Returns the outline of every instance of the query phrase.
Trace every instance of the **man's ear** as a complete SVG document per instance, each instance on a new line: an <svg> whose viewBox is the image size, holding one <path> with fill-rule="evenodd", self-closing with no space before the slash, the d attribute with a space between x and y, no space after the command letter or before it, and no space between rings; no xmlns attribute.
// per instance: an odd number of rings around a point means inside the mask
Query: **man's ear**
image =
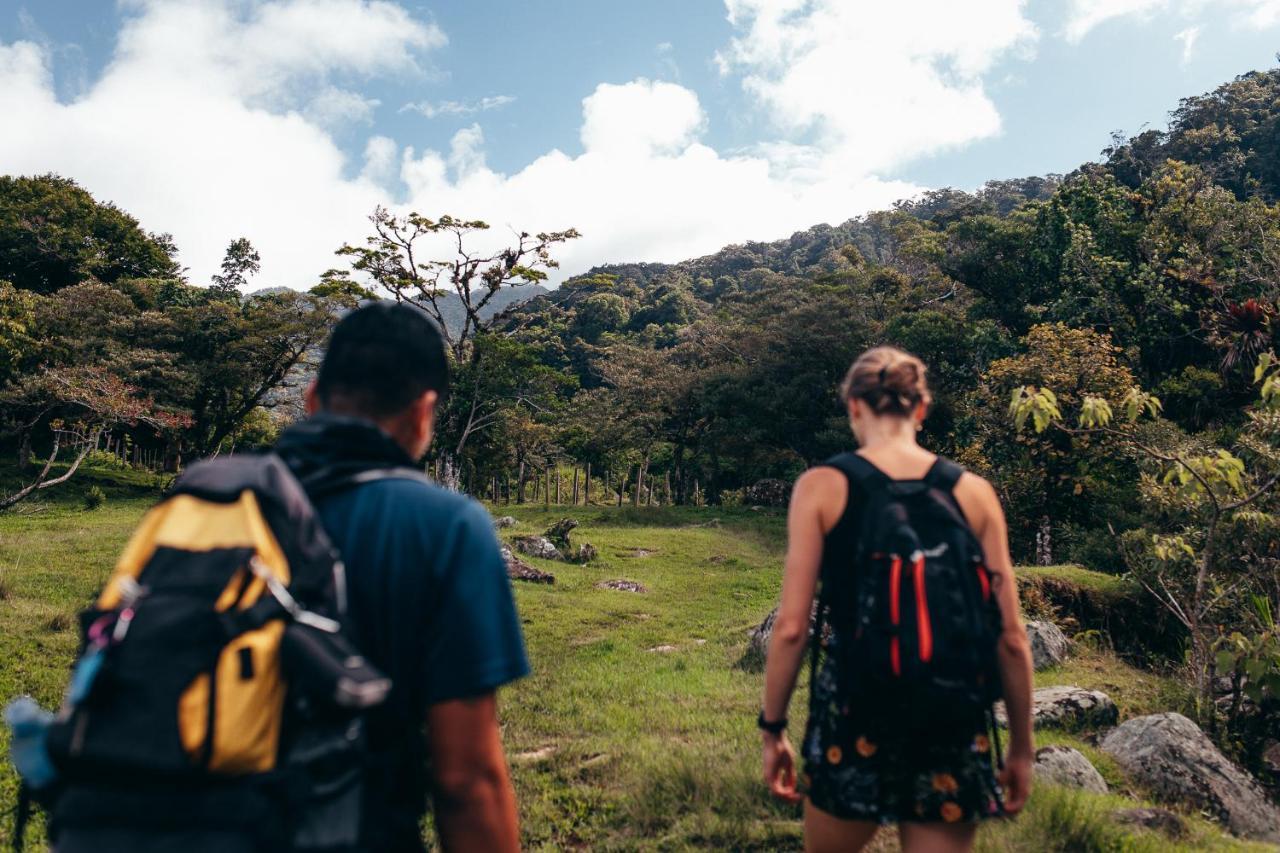
<svg viewBox="0 0 1280 853"><path fill-rule="evenodd" d="M316 381L313 379L309 384L305 392L304 399L304 406L306 414L309 416L316 414L321 408Z"/></svg>

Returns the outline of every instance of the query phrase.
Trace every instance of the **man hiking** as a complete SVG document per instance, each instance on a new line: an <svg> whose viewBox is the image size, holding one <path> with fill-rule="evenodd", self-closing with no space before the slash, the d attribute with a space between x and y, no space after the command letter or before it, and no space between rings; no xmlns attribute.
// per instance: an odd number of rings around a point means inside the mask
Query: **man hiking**
<svg viewBox="0 0 1280 853"><path fill-rule="evenodd" d="M448 366L442 334L426 316L407 306L378 303L353 311L336 325L316 380L306 393L309 419L285 431L274 454L232 456L194 464L140 523L98 599L84 614L83 649L57 717L26 706L19 829L35 797L50 810L49 834L57 853L252 853L290 849L315 853L416 853L425 849L422 824L430 799L440 843L445 850L515 851L519 846L516 809L497 720L495 690L529 672L505 564L488 515L480 504L436 486L415 466L432 441L437 405L448 389Z"/></svg>
<svg viewBox="0 0 1280 853"><path fill-rule="evenodd" d="M391 476L312 496L323 524L345 561L353 636L361 652L394 682L388 701L372 715L367 726L370 754L365 817L366 849L394 853L424 849L420 825L430 797L441 845L447 850L518 850L516 807L497 723L495 689L527 674L528 666L505 565L487 512L478 503L418 478ZM448 366L442 334L430 320L410 307L377 302L348 314L335 328L317 378L306 394L309 419L285 431L275 449L305 485L373 471L412 467L431 444L437 407L448 386Z"/></svg>

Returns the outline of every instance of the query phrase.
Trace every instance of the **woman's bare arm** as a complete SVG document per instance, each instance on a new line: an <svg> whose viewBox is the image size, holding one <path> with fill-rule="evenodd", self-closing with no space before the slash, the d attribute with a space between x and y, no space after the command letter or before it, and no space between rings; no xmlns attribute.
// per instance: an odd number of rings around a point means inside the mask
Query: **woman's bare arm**
<svg viewBox="0 0 1280 853"><path fill-rule="evenodd" d="M1034 749L1031 714L1033 675L1030 647L1020 613L1005 516L994 488L982 478L967 473L957 485L956 495L982 546L987 565L995 579L994 586L1002 615L1003 629L998 648L998 655L1010 733L1010 741L1007 761L1010 770L1006 784L1006 806L1011 812L1020 809L1028 792Z"/></svg>
<svg viewBox="0 0 1280 853"><path fill-rule="evenodd" d="M831 468L816 468L802 475L794 488L788 516L788 544L780 605L768 651L765 675L764 714L773 721L784 717L806 650L812 609L823 551L824 538L830 527L831 506L842 508L847 496L847 482L842 474Z"/></svg>
<svg viewBox="0 0 1280 853"><path fill-rule="evenodd" d="M818 468L804 474L797 482L790 505L788 523L788 548L784 573L782 596L767 655L763 712L767 719L776 721L785 717L798 674L803 662L809 634L810 617L820 568L825 534L831 528L847 500L847 484L842 474L830 468ZM796 787L796 762L794 752L784 730L780 735L762 732L764 778L774 796L788 802L799 802L802 798Z"/></svg>

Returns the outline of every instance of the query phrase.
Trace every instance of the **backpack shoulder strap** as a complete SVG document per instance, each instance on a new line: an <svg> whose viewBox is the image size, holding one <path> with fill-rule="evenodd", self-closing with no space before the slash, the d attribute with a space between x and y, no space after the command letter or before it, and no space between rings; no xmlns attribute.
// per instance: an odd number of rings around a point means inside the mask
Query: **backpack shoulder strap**
<svg viewBox="0 0 1280 853"><path fill-rule="evenodd" d="M959 480L965 472L963 467L949 460L939 456L924 478L924 482L930 486L948 494L953 493L955 487Z"/></svg>
<svg viewBox="0 0 1280 853"><path fill-rule="evenodd" d="M865 495L883 489L892 483L891 479L883 472L859 454L851 452L847 452L832 457L825 462L825 466L836 468L846 475L852 483L857 485Z"/></svg>

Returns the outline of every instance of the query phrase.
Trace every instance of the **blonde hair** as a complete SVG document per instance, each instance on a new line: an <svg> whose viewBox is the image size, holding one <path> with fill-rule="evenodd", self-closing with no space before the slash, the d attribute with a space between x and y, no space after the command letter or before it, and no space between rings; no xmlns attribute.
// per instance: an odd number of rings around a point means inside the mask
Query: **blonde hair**
<svg viewBox="0 0 1280 853"><path fill-rule="evenodd" d="M841 398L845 403L854 398L865 402L875 414L907 417L922 403L928 407L932 400L926 379L927 368L919 358L893 346L879 346L862 353L851 366L840 387Z"/></svg>

